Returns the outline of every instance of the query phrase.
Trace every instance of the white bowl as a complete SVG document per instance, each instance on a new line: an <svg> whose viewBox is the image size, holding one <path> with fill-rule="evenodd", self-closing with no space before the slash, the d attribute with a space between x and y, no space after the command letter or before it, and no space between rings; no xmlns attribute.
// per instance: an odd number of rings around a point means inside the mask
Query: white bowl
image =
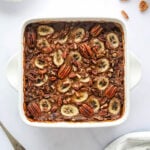
<svg viewBox="0 0 150 150"><path fill-rule="evenodd" d="M127 34L125 26L123 22L117 19L107 18L62 18L52 19L46 18L43 18L39 19L33 19L25 22L22 28L22 35L21 40L22 38L21 47L21 52L19 58L19 77L18 75L19 83L19 109L20 115L23 121L27 124L31 126L44 127L66 127L68 128L75 127L79 128L84 127L103 127L114 126L118 125L122 123L126 120L129 113L129 89L130 87L128 79L129 71L128 53L127 44ZM23 105L24 100L23 87L23 46L23 39L25 27L30 23L40 22L41 21L69 21L67 22L74 21L103 21L107 22L113 21L111 22L119 23L122 27L124 32L125 46L124 44L125 52L125 73L124 77L125 85L125 93L124 108L124 113L121 118L118 119L118 120L103 122L80 122L82 123L76 122L47 122L38 122L34 121L34 122L29 121L25 115Z"/></svg>

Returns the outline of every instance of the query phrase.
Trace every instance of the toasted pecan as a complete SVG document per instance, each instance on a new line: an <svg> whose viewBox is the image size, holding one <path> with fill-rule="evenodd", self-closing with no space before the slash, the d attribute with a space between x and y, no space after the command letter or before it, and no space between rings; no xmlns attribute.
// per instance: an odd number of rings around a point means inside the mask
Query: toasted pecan
<svg viewBox="0 0 150 150"><path fill-rule="evenodd" d="M36 117L40 116L41 112L41 110L39 104L35 102L32 102L28 104L27 108L30 113L33 117Z"/></svg>
<svg viewBox="0 0 150 150"><path fill-rule="evenodd" d="M91 29L90 34L94 37L95 37L99 35L103 29L100 25L96 25Z"/></svg>
<svg viewBox="0 0 150 150"><path fill-rule="evenodd" d="M81 55L84 55L82 56L86 58L93 57L93 53L90 46L85 43L84 43L80 45L80 49Z"/></svg>
<svg viewBox="0 0 150 150"><path fill-rule="evenodd" d="M90 117L93 116L94 112L93 108L86 104L82 104L82 106L80 106L79 110L82 115L86 117Z"/></svg>
<svg viewBox="0 0 150 150"><path fill-rule="evenodd" d="M63 79L68 76L71 71L72 68L70 64L68 63L64 63L60 68L58 72L58 77L62 79Z"/></svg>
<svg viewBox="0 0 150 150"><path fill-rule="evenodd" d="M108 98L112 98L115 94L117 90L117 87L113 85L111 85L105 90L104 95L108 97Z"/></svg>

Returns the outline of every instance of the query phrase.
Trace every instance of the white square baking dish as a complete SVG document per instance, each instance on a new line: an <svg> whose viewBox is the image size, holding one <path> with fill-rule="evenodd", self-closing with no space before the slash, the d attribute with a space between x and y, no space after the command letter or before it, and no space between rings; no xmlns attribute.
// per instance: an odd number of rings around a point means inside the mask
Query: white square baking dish
<svg viewBox="0 0 150 150"><path fill-rule="evenodd" d="M25 22L22 27L21 44L21 51L18 62L19 66L19 77L18 75L19 83L19 112L22 119L25 123L31 126L44 127L55 127L76 128L103 127L115 126L120 124L124 122L126 120L129 113L129 89L128 74L129 68L128 56L127 41L127 34L125 26L123 22L117 19L109 18L59 18L55 19L47 18L41 18L39 19L32 19ZM26 26L31 23L41 22L42 21L50 22L53 21L63 21L68 22L73 21L77 22L78 21L99 21L112 22L120 24L122 26L124 34L124 39L125 39L124 43L125 53L125 73L124 77L125 85L125 90L124 113L121 118L118 119L118 120L103 122L43 122L29 121L25 115L24 110L23 104L24 100L23 83L23 46L24 40L23 42L24 31Z"/></svg>

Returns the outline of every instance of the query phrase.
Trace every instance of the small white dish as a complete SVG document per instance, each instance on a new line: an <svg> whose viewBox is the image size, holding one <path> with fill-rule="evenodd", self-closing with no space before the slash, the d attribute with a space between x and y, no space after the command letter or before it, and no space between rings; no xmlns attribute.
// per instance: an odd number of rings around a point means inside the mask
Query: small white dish
<svg viewBox="0 0 150 150"><path fill-rule="evenodd" d="M133 89L139 82L141 78L141 65L139 59L131 52L130 51L129 58L129 69L130 67L129 76L129 81L130 89ZM17 74L18 64L18 53L14 55L9 59L6 72L7 78L11 86L16 90L18 90L18 78Z"/></svg>

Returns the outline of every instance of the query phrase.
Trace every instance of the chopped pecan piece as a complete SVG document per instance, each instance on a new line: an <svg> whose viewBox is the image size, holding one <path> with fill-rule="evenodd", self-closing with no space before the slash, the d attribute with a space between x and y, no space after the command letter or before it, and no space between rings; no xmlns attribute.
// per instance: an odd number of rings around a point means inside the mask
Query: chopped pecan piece
<svg viewBox="0 0 150 150"><path fill-rule="evenodd" d="M86 104L82 104L82 106L80 106L79 110L82 115L86 117L90 117L94 115L94 111L93 108Z"/></svg>
<svg viewBox="0 0 150 150"><path fill-rule="evenodd" d="M57 78L54 76L50 76L52 77L49 77L50 82L51 81L55 81Z"/></svg>
<svg viewBox="0 0 150 150"><path fill-rule="evenodd" d="M35 31L30 27L29 26L28 30L25 35L26 39L25 37L26 41L26 45L27 44L29 48L34 48L36 44L36 40L37 36Z"/></svg>
<svg viewBox="0 0 150 150"><path fill-rule="evenodd" d="M51 112L53 113L57 111L58 107L59 106L55 105L51 108Z"/></svg>
<svg viewBox="0 0 150 150"><path fill-rule="evenodd" d="M62 99L63 98L59 97L57 102L58 106L61 106L62 104Z"/></svg>
<svg viewBox="0 0 150 150"><path fill-rule="evenodd" d="M40 74L45 74L47 71L47 69L41 69L37 72Z"/></svg>
<svg viewBox="0 0 150 150"><path fill-rule="evenodd" d="M115 94L117 90L117 87L113 85L110 85L105 91L104 95L108 97L108 98L112 98Z"/></svg>
<svg viewBox="0 0 150 150"><path fill-rule="evenodd" d="M62 79L63 79L68 76L72 69L71 65L68 63L64 63L66 64L63 64L60 68L58 72L58 77Z"/></svg>
<svg viewBox="0 0 150 150"><path fill-rule="evenodd" d="M51 53L53 49L50 47L43 47L42 50L44 53Z"/></svg>
<svg viewBox="0 0 150 150"><path fill-rule="evenodd" d="M76 73L75 72L71 72L69 75L69 79L70 77L71 79L77 77Z"/></svg>

